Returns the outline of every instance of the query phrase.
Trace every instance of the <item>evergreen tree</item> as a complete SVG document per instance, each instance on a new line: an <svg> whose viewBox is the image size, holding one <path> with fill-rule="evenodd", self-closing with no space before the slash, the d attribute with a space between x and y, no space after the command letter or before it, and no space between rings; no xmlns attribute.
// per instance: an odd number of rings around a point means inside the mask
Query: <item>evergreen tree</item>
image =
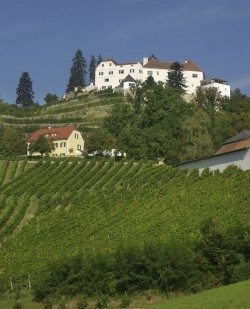
<svg viewBox="0 0 250 309"><path fill-rule="evenodd" d="M185 84L185 78L184 80L181 64L178 62L174 62L171 66L171 70L172 71L168 72L168 79L167 84L172 88L180 90L181 92L185 92L186 85Z"/></svg>
<svg viewBox="0 0 250 309"><path fill-rule="evenodd" d="M89 69L89 82L94 84L95 82L95 72L97 65L97 61L94 55L92 55L90 60Z"/></svg>
<svg viewBox="0 0 250 309"><path fill-rule="evenodd" d="M71 68L69 81L68 83L66 92L74 91L76 87L78 87L82 88L86 86L86 71L87 65L86 61L83 56L82 51L79 49L78 49L75 54L74 58L72 60L72 66Z"/></svg>
<svg viewBox="0 0 250 309"><path fill-rule="evenodd" d="M19 80L18 86L16 92L17 96L16 100L16 104L21 106L24 107L28 107L34 105L34 100L33 102L34 97L34 93L32 87L32 81L28 73L27 72L23 72Z"/></svg>
<svg viewBox="0 0 250 309"><path fill-rule="evenodd" d="M148 57L151 59L157 60L158 62L158 58L153 54L152 54Z"/></svg>
<svg viewBox="0 0 250 309"><path fill-rule="evenodd" d="M100 54L98 57L97 65L98 65L102 62L103 58Z"/></svg>

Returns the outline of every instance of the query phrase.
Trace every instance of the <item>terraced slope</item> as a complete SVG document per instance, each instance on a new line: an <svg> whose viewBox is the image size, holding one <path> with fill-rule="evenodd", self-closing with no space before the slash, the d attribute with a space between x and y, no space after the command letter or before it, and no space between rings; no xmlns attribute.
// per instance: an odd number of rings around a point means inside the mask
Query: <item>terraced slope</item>
<svg viewBox="0 0 250 309"><path fill-rule="evenodd" d="M86 126L90 126L97 125L101 122L103 118L114 104L121 102L125 99L123 96L114 95L114 97L102 97L99 95L90 94L79 98L67 101L54 105L41 107L28 110L22 110L14 109L7 112L3 112L0 120L4 124L19 126L47 126L49 125L54 126L60 124L72 124L76 125L83 124Z"/></svg>
<svg viewBox="0 0 250 309"><path fill-rule="evenodd" d="M167 166L148 163L131 161L127 162L72 160L39 162L0 189L0 239L1 245L0 258L1 262L0 277L0 284L7 283L10 276L15 280L26 282L28 274L32 278L38 275L44 268L47 262L65 255L70 255L83 251L89 254L99 251L109 251L121 244L135 243L142 244L146 241L158 240L165 241L174 238L196 239L199 235L197 231L203 218L214 217L226 226L230 226L236 223L247 224L250 218L249 207L250 194L249 190L250 172L228 171L222 174L205 174L201 177L194 175L187 175L185 171L181 171Z"/></svg>

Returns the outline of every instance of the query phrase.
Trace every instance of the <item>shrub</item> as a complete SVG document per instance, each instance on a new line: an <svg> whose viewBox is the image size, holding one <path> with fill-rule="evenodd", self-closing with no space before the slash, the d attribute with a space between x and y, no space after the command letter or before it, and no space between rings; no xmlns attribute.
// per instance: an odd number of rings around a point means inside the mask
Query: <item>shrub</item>
<svg viewBox="0 0 250 309"><path fill-rule="evenodd" d="M108 299L106 295L103 295L97 303L96 302L95 308L99 308L97 309L103 308L107 308L108 303Z"/></svg>
<svg viewBox="0 0 250 309"><path fill-rule="evenodd" d="M120 307L121 308L128 308L131 302L131 300L127 294L125 293L121 300Z"/></svg>
<svg viewBox="0 0 250 309"><path fill-rule="evenodd" d="M21 303L17 301L13 304L13 309L22 309L23 308Z"/></svg>

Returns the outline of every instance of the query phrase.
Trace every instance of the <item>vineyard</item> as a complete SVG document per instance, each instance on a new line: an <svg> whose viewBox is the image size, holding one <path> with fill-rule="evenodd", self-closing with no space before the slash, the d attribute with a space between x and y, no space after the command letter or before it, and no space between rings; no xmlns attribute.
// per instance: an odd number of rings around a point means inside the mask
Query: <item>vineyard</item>
<svg viewBox="0 0 250 309"><path fill-rule="evenodd" d="M24 161L14 160L7 161L5 160L0 160L0 187L5 184L7 183L27 170L33 165L35 164L25 160Z"/></svg>
<svg viewBox="0 0 250 309"><path fill-rule="evenodd" d="M250 173L231 169L213 174L205 172L200 176L196 173L188 174L172 167L141 161L135 161L89 160L67 159L65 160L46 160L36 163L0 161L0 180L2 185L0 189L0 241L1 245L0 258L1 262L0 275L1 286L8 284L10 276L16 282L26 283L29 275L32 279L41 273L48 262L66 255L73 255L80 251L89 254L101 251L110 252L121 244L135 244L142 245L147 241L167 241L180 238L194 241L199 235L198 229L203 218L213 217L226 227L236 223L247 224L250 218L249 207L250 194L249 189Z"/></svg>
<svg viewBox="0 0 250 309"><path fill-rule="evenodd" d="M8 106L2 103L0 107L1 114L0 119L1 123L8 125L13 125L17 127L28 126L53 126L61 124L69 124L78 125L83 124L86 126L92 126L99 125L103 118L114 104L122 102L124 100L123 96L114 94L112 96L106 97L99 94L89 94L71 100L67 100L50 106L35 107L30 109L20 109Z"/></svg>

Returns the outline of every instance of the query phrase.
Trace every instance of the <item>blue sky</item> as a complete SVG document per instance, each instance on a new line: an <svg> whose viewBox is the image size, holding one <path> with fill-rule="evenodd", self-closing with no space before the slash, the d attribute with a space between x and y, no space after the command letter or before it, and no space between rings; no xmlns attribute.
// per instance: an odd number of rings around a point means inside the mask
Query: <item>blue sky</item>
<svg viewBox="0 0 250 309"><path fill-rule="evenodd" d="M153 53L161 60L176 61L182 61L186 59L192 59L210 76L220 77L229 81L233 88L238 87L244 92L250 95L250 0L96 0L0 0L0 97L9 102L14 102L16 88L20 74L24 71L28 71L32 79L36 98L41 104L46 93L51 92L60 95L64 93L69 74L72 57L78 48L82 49L85 57L89 58L92 53L96 55L101 54L106 57L111 57L118 61L127 61L138 60Z"/></svg>

